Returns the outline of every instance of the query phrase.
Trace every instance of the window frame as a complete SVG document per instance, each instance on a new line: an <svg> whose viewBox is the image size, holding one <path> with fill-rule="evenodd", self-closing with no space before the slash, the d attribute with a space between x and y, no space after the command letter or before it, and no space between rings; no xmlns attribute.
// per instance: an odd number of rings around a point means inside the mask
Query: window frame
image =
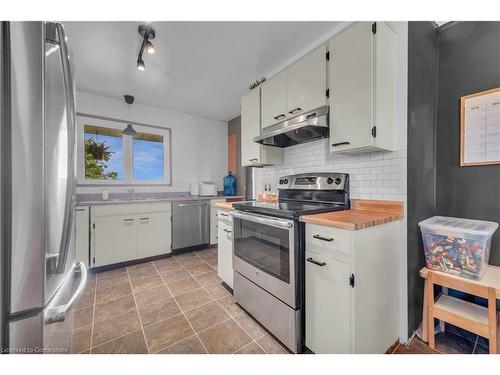
<svg viewBox="0 0 500 375"><path fill-rule="evenodd" d="M77 113L77 184L84 186L132 186L151 185L172 186L171 141L171 129L169 128L118 119L102 116L91 115L82 113ZM163 137L163 158L164 176L163 180L133 180L133 140L132 136L122 136L123 168L123 180L107 180L85 179L85 166L84 125L91 125L123 130L129 122L139 132L160 135Z"/></svg>

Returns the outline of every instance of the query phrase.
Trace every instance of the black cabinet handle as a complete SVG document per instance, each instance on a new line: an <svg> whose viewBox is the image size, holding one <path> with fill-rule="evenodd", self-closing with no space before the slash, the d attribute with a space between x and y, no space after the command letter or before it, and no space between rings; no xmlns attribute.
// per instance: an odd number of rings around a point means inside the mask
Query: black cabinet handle
<svg viewBox="0 0 500 375"><path fill-rule="evenodd" d="M281 118L283 118L287 116L284 114L280 114L274 117L273 118L273 119L278 120Z"/></svg>
<svg viewBox="0 0 500 375"><path fill-rule="evenodd" d="M341 142L332 144L332 145L330 146L335 147L343 145L348 145L351 143L349 142L345 141L347 142Z"/></svg>
<svg viewBox="0 0 500 375"><path fill-rule="evenodd" d="M222 229L225 231L223 232L230 233L233 231L227 229Z"/></svg>
<svg viewBox="0 0 500 375"><path fill-rule="evenodd" d="M324 241L330 242L334 240L334 238L330 237L331 238L324 237L320 235L313 235L313 238L318 239Z"/></svg>
<svg viewBox="0 0 500 375"><path fill-rule="evenodd" d="M316 117L316 112L315 112L313 113L312 113L306 116L306 120L311 118Z"/></svg>
<svg viewBox="0 0 500 375"><path fill-rule="evenodd" d="M299 107L296 108L288 112L290 114L295 114L293 113L303 110Z"/></svg>
<svg viewBox="0 0 500 375"><path fill-rule="evenodd" d="M312 258L307 258L306 260L309 262L319 266L325 266L326 264L326 262L319 262L315 260Z"/></svg>

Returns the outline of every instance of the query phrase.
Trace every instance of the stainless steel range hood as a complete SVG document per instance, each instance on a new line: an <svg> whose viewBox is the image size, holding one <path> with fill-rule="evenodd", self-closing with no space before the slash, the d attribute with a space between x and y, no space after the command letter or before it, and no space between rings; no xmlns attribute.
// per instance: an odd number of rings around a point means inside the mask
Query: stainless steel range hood
<svg viewBox="0 0 500 375"><path fill-rule="evenodd" d="M261 134L253 139L254 141L264 145L279 147L283 148L301 143L309 142L329 136L329 106L324 106L311 111L303 113L295 117L262 129Z"/></svg>

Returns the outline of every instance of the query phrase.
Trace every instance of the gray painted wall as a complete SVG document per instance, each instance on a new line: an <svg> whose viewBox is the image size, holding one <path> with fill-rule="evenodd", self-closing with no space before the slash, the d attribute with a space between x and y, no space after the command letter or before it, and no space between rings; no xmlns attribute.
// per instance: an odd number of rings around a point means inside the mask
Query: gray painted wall
<svg viewBox="0 0 500 375"><path fill-rule="evenodd" d="M408 33L408 114L407 197L408 210L407 223L407 256L408 278L408 330L409 336L417 329L422 317L423 289L423 281L419 276L419 271L425 264L421 236L418 227L418 222L434 215L436 206L435 201L436 182L435 167L435 143L437 91L438 47L437 33L432 22L409 22Z"/></svg>
<svg viewBox="0 0 500 375"><path fill-rule="evenodd" d="M500 86L500 22L457 22L441 29L439 35L439 80L436 157L437 173L437 214L500 222L500 165L459 167L460 139L460 97L472 93ZM500 265L500 229L493 236L490 263Z"/></svg>

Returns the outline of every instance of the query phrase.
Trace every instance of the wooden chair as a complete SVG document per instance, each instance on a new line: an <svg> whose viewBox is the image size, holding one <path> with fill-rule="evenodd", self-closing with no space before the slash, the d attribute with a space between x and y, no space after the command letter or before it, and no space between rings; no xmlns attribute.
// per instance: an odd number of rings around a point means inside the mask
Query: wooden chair
<svg viewBox="0 0 500 375"><path fill-rule="evenodd" d="M425 278L425 290L424 307L423 332L427 333L422 339L428 338L429 347L435 349L434 318L438 319L479 335L488 339L490 353L498 353L499 330L496 308L496 301L500 296L500 267L488 266L487 274L480 280L470 280L441 272L431 270L424 267L420 272L421 276ZM434 291L434 284L457 290L476 296L486 298L488 302L488 308L443 294L435 300Z"/></svg>

